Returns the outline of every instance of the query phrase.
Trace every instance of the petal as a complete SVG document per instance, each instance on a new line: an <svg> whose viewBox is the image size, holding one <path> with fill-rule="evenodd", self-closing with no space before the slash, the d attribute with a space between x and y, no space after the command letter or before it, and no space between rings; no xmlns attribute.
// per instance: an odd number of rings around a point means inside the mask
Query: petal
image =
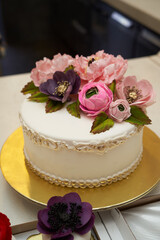
<svg viewBox="0 0 160 240"><path fill-rule="evenodd" d="M81 204L81 200L80 196L76 193L74 192L70 192L72 193L69 193L65 195L64 196L62 200L62 202L64 202L68 203L73 202L79 204Z"/></svg>
<svg viewBox="0 0 160 240"><path fill-rule="evenodd" d="M91 98L89 99L85 99L84 104L85 107L90 110L95 110L95 104L93 100L93 103Z"/></svg>
<svg viewBox="0 0 160 240"><path fill-rule="evenodd" d="M57 86L58 86L56 81L53 79L49 79L47 82L47 90L50 95L54 95L52 94L55 93L55 90Z"/></svg>
<svg viewBox="0 0 160 240"><path fill-rule="evenodd" d="M68 98L68 97L70 94L72 90L72 85L70 85L67 89L67 91L65 93L63 98L62 99L62 103L66 102Z"/></svg>
<svg viewBox="0 0 160 240"><path fill-rule="evenodd" d="M53 80L57 83L57 82L68 81L68 80L65 73L60 71L56 71L53 76Z"/></svg>
<svg viewBox="0 0 160 240"><path fill-rule="evenodd" d="M39 221L37 225L37 230L41 233L47 234L51 234L51 230L45 227L47 226L43 225L43 223Z"/></svg>
<svg viewBox="0 0 160 240"><path fill-rule="evenodd" d="M38 213L38 219L45 227L50 229L50 224L48 222L48 209L46 208L47 209L40 210Z"/></svg>
<svg viewBox="0 0 160 240"><path fill-rule="evenodd" d="M90 231L94 224L95 216L92 212L92 215L90 219L86 225L82 226L82 227L75 230L75 232L79 233L81 235L85 234Z"/></svg>
<svg viewBox="0 0 160 240"><path fill-rule="evenodd" d="M76 73L72 70L68 70L65 75L66 75L67 80L70 84L71 82L72 87L74 85L76 78Z"/></svg>
<svg viewBox="0 0 160 240"><path fill-rule="evenodd" d="M153 90L152 85L146 80L142 80L137 83L138 89L142 91L142 96L144 97L151 94Z"/></svg>
<svg viewBox="0 0 160 240"><path fill-rule="evenodd" d="M48 85L48 81L53 80L51 79L46 82L42 83L39 87L40 92L44 93L45 94L49 95L48 88L47 90Z"/></svg>
<svg viewBox="0 0 160 240"><path fill-rule="evenodd" d="M54 101L62 101L62 97L58 96L49 96L50 99Z"/></svg>
<svg viewBox="0 0 160 240"><path fill-rule="evenodd" d="M75 82L73 86L72 92L70 93L74 94L78 93L79 87L80 89L81 81L80 77L76 74L76 77Z"/></svg>
<svg viewBox="0 0 160 240"><path fill-rule="evenodd" d="M129 76L125 78L124 79L123 83L124 87L127 86L131 86L129 87L136 86L137 86L137 81L135 76Z"/></svg>
<svg viewBox="0 0 160 240"><path fill-rule="evenodd" d="M82 226L86 224L90 219L92 215L92 208L91 204L87 202L83 202L81 206L82 206L82 211L79 215L81 218L81 222ZM80 225L78 228L81 227Z"/></svg>
<svg viewBox="0 0 160 240"><path fill-rule="evenodd" d="M62 202L62 198L64 198L60 196L56 196L51 198L50 198L47 204L47 206L48 208L56 203L61 202Z"/></svg>
<svg viewBox="0 0 160 240"><path fill-rule="evenodd" d="M94 116L96 112L94 111L89 110L87 109L82 105L80 105L80 107L82 111L87 113L88 116Z"/></svg>

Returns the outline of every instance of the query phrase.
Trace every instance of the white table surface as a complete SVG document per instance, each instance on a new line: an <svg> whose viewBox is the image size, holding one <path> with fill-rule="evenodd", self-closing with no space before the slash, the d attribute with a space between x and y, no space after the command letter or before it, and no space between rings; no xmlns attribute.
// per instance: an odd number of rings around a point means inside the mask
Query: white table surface
<svg viewBox="0 0 160 240"><path fill-rule="evenodd" d="M16 129L20 126L18 115L21 103L25 97L20 92L22 88L26 83L30 81L29 74L23 74L1 77L0 78L0 99L1 97L0 106L0 149L1 149L8 136ZM30 223L36 221L37 217L37 213L39 209L43 208L24 198L18 194L7 184L0 170L0 211L6 214L10 219L12 225L16 227L16 231L27 229L28 226L31 230L31 227ZM149 117L152 119L152 125L148 126L160 137L160 53L158 55L149 57L141 58L137 59L129 60L129 66L126 75L136 75L138 80L144 79L148 79L152 84L157 96L156 99L156 103L147 109ZM160 193L160 183L154 191ZM25 237L20 239L26 239L26 235ZM159 220L160 222L160 215Z"/></svg>

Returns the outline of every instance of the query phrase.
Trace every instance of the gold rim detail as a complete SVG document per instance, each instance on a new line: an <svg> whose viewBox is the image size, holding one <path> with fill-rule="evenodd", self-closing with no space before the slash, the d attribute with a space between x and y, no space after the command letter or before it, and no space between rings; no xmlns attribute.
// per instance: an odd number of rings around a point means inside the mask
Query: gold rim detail
<svg viewBox="0 0 160 240"><path fill-rule="evenodd" d="M24 134L29 137L31 141L35 144L50 148L55 150L59 150L64 148L67 149L74 150L80 152L96 152L101 153L106 152L111 149L118 146L123 143L127 141L126 140L137 133L139 133L143 127L141 126L136 127L135 131L134 131L130 133L125 137L121 137L115 140L109 141L105 142L107 143L95 144L97 145L91 144L86 145L84 144L80 144L69 146L63 142L57 142L51 139L49 139L39 134L33 130L28 127L24 122L20 114L20 119L22 126Z"/></svg>
<svg viewBox="0 0 160 240"><path fill-rule="evenodd" d="M77 188L96 188L102 186L110 185L111 183L119 181L125 178L133 172L137 168L142 158L143 154L142 151L134 163L126 170L119 172L121 173L114 174L114 176L112 177L110 177L98 180L83 180L77 181L64 179L64 180L57 177L53 177L41 172L40 170L35 168L27 158L25 156L25 162L28 168L32 170L36 175L52 184L58 185L63 187L67 187L72 188L70 187Z"/></svg>

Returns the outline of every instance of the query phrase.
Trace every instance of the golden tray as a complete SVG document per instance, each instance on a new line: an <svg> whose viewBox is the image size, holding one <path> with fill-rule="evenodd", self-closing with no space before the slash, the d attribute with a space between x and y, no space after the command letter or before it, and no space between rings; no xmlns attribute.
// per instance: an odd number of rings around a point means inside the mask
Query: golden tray
<svg viewBox="0 0 160 240"><path fill-rule="evenodd" d="M2 149L1 154L1 166L2 172L6 180L11 186L14 189L23 196L37 203L42 205L46 205L50 197L55 196L62 196L70 192L77 192L81 197L82 201L86 201L91 203L93 207L93 210L101 210L113 208L121 206L132 202L142 197L150 191L157 184L160 179L160 138L148 128L144 127L143 144L144 148L142 160L136 170L125 179L104 187L95 188L91 189L87 188L83 189L68 188L54 185L49 183L37 176L30 170L26 167L24 158L23 149L24 142L22 128L20 127L11 134L5 143Z"/></svg>

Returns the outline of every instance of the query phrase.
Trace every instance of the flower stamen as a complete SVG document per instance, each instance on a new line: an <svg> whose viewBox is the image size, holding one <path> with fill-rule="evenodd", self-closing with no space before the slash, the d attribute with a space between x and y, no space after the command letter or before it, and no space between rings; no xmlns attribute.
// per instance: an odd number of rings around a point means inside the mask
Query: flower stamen
<svg viewBox="0 0 160 240"><path fill-rule="evenodd" d="M124 89L124 93L129 104L131 104L138 100L138 99L142 98L142 90L137 89L135 86L131 87L130 86L126 86Z"/></svg>
<svg viewBox="0 0 160 240"><path fill-rule="evenodd" d="M63 81L61 82L57 82L58 86L58 87L55 88L55 93L54 91L53 95L64 96L64 95L66 92L68 88L68 86L71 84L67 81Z"/></svg>

